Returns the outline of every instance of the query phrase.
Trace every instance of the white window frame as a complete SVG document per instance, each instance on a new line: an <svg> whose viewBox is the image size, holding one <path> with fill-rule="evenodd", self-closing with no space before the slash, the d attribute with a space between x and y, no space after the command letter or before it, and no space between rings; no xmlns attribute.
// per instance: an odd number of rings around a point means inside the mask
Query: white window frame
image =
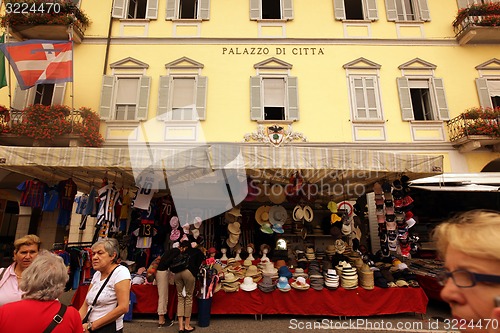
<svg viewBox="0 0 500 333"><path fill-rule="evenodd" d="M262 2L266 0L250 0L250 19L258 21L284 21L293 20L294 15L294 11L293 0L280 0L280 18L266 19L262 18Z"/></svg>
<svg viewBox="0 0 500 333"><path fill-rule="evenodd" d="M114 75L114 85L112 111L110 120L123 121L136 121L138 117L139 98L141 83L141 75ZM134 119L117 119L118 105L117 101L119 80L125 80L126 79L137 79L137 87L135 99L135 104Z"/></svg>
<svg viewBox="0 0 500 333"><path fill-rule="evenodd" d="M379 121L383 120L383 116L379 82L377 75L357 74L349 74L348 77L349 86L351 103L351 110L352 116L355 121L361 121L366 122L375 121ZM374 84L373 90L374 89L377 117L369 117L370 109L368 104L367 93L368 90L366 84L366 79L372 79ZM354 83L355 79L362 79L363 85L363 96L365 104L364 109L368 117L359 117L359 103L356 92L356 87Z"/></svg>
<svg viewBox="0 0 500 333"><path fill-rule="evenodd" d="M388 21L403 22L410 22L408 23L417 22L430 21L430 16L429 9L428 0L409 0L411 3L414 11L411 15L413 15L415 19L408 19L409 14L405 9L406 7L405 3L403 3L407 0L385 0L386 4L386 9L387 13ZM404 14L399 11L398 12L398 8L405 10ZM405 17L400 18L401 14Z"/></svg>
<svg viewBox="0 0 500 333"><path fill-rule="evenodd" d="M494 108L492 97L498 97L492 93L489 84L492 81L497 81L500 85L500 76L484 76L476 79L476 85L479 99L481 107L486 108Z"/></svg>
<svg viewBox="0 0 500 333"><path fill-rule="evenodd" d="M166 20L172 20L201 21L210 19L210 0L196 0L197 3L196 14L194 18L180 18L181 0L167 0L166 3L166 17L165 15Z"/></svg>
<svg viewBox="0 0 500 333"><path fill-rule="evenodd" d="M363 19L350 19L346 18L346 14L345 5L346 1L350 0L334 0L334 11L335 19L343 21L357 21L361 20L366 21L374 21L378 20L378 16L377 1L375 0L361 0Z"/></svg>
<svg viewBox="0 0 500 333"><path fill-rule="evenodd" d="M288 77L284 75L261 75L261 92L262 104L263 116L263 120L272 120L270 119L266 119L266 106L264 102L266 96L265 81L268 80L278 79L283 80L283 90L282 92L284 97L282 106L278 105L274 107L283 107L283 115L284 119L278 119L278 121L283 120L288 120L288 91L287 93L288 87ZM268 106L271 107L273 106Z"/></svg>
<svg viewBox="0 0 500 333"><path fill-rule="evenodd" d="M12 108L21 110L28 106L33 104L35 98L36 92L38 85L25 90L20 89L19 85L17 85L15 90ZM54 83L54 90L51 99L52 100L51 105L63 104L66 86L66 82L60 83Z"/></svg>
<svg viewBox="0 0 500 333"><path fill-rule="evenodd" d="M146 7L145 18L128 18L128 12L131 0L114 0L112 12L112 17L114 18L130 20L146 20L157 19L158 11L158 4L159 0L147 0Z"/></svg>
<svg viewBox="0 0 500 333"><path fill-rule="evenodd" d="M172 96L172 98L169 98L168 105L168 110L165 116L165 120L170 121L192 121L199 120L196 107L196 101L198 90L197 92L198 80L198 75L171 75L169 79L170 80L169 85L169 96ZM173 107L175 83L177 79L193 79L194 81L193 96L193 100L191 106L191 119L184 119L185 111L183 111L183 119L173 119Z"/></svg>

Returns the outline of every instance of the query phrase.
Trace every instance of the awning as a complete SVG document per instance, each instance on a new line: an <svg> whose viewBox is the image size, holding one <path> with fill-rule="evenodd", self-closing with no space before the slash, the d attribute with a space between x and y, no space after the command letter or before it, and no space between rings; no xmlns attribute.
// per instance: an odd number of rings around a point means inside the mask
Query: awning
<svg viewBox="0 0 500 333"><path fill-rule="evenodd" d="M444 174L410 181L410 186L414 188L433 191L481 192L499 192L500 188L500 172L488 172L484 173Z"/></svg>
<svg viewBox="0 0 500 333"><path fill-rule="evenodd" d="M155 146L150 145L137 147L101 148L72 147L68 148L53 147L22 147L0 146L0 168L3 169L52 182L72 177L83 192L93 184L98 185L104 176L120 185L131 188L135 183L134 175L153 164L164 172L168 183L190 181L217 170L244 170L247 176L273 183L286 184L295 172L299 171L307 182L318 185L324 196L345 195L346 191L354 197L378 180L385 179L394 179L405 173L411 180L443 173L443 155L437 156L366 150L352 150L306 145L291 145L280 147L249 144L214 144L201 145Z"/></svg>

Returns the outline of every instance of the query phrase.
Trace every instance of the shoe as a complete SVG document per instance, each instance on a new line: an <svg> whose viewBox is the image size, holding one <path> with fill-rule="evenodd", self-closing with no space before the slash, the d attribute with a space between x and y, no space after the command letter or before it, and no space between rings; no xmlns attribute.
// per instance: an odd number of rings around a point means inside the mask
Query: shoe
<svg viewBox="0 0 500 333"><path fill-rule="evenodd" d="M174 320L170 320L166 323L165 324L166 327L170 327L174 325Z"/></svg>
<svg viewBox="0 0 500 333"><path fill-rule="evenodd" d="M185 329L184 332L186 333L193 332L196 328L197 327L193 327L191 330Z"/></svg>

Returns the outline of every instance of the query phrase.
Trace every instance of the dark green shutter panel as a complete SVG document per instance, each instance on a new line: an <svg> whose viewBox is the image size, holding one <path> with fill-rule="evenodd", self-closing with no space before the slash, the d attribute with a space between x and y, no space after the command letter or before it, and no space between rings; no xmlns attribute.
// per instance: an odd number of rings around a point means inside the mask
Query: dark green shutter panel
<svg viewBox="0 0 500 333"><path fill-rule="evenodd" d="M299 120L298 95L297 77L288 77L288 120Z"/></svg>
<svg viewBox="0 0 500 333"><path fill-rule="evenodd" d="M251 120L263 120L263 112L261 94L261 79L259 76L251 77L251 93L250 95L251 99L250 103L251 111Z"/></svg>
<svg viewBox="0 0 500 333"><path fill-rule="evenodd" d="M385 0L386 6L387 21L396 21L397 19L397 12L395 0Z"/></svg>
<svg viewBox="0 0 500 333"><path fill-rule="evenodd" d="M146 16L146 19L157 19L158 13L158 0L148 0Z"/></svg>
<svg viewBox="0 0 500 333"><path fill-rule="evenodd" d="M137 120L147 120L148 116L148 108L150 91L151 77L146 76L142 76L140 80L140 84L139 97L137 115Z"/></svg>
<svg viewBox="0 0 500 333"><path fill-rule="evenodd" d="M419 4L420 14L420 19L424 21L431 21L429 8L427 0L418 0Z"/></svg>
<svg viewBox="0 0 500 333"><path fill-rule="evenodd" d="M368 19L373 21L378 20L378 13L377 4L377 0L366 0L367 14L365 14L365 17Z"/></svg>
<svg viewBox="0 0 500 333"><path fill-rule="evenodd" d="M294 16L293 8L293 4L292 0L284 0L282 1L283 5L283 17L281 18L288 20L292 20Z"/></svg>
<svg viewBox="0 0 500 333"><path fill-rule="evenodd" d="M166 20L172 20L176 18L176 12L175 14L176 5L176 0L167 0L166 5Z"/></svg>
<svg viewBox="0 0 500 333"><path fill-rule="evenodd" d="M442 120L448 120L450 119L448 106L447 107L447 102L444 89L444 84L443 79L439 78L436 78L432 79L433 84L436 94L437 103L439 119Z"/></svg>
<svg viewBox="0 0 500 333"><path fill-rule="evenodd" d="M169 95L169 90L170 76L160 76L159 88L158 99L157 116L165 120L168 111Z"/></svg>
<svg viewBox="0 0 500 333"><path fill-rule="evenodd" d="M397 82L399 94L400 103L402 115L402 120L407 121L414 120L414 116L411 102L411 98L409 84L408 79L404 77L400 77L402 78L397 78Z"/></svg>
<svg viewBox="0 0 500 333"><path fill-rule="evenodd" d="M250 19L253 20L258 20L261 18L260 11L260 1L263 1L261 0L250 0Z"/></svg>
<svg viewBox="0 0 500 333"><path fill-rule="evenodd" d="M113 87L114 89L115 80L114 76L103 75L103 81L101 93L101 101L99 111L101 118L107 120L111 119L112 109Z"/></svg>
<svg viewBox="0 0 500 333"><path fill-rule="evenodd" d="M347 0L334 0L334 13L335 19L340 20L345 20L346 18L344 6L344 1L349 1Z"/></svg>
<svg viewBox="0 0 500 333"><path fill-rule="evenodd" d="M112 12L112 17L115 18L125 18L125 0L114 0L114 2Z"/></svg>
<svg viewBox="0 0 500 333"><path fill-rule="evenodd" d="M17 110L21 110L25 108L27 103L27 97L30 90L31 89L22 90L18 84L17 84L15 89L14 98L12 104L12 108L16 109Z"/></svg>
<svg viewBox="0 0 500 333"><path fill-rule="evenodd" d="M62 105L64 101L65 88L66 84L64 82L62 83L57 83L54 85L54 89L52 99L52 105Z"/></svg>
<svg viewBox="0 0 500 333"><path fill-rule="evenodd" d="M200 0L200 18L203 20L209 20L210 16L210 0Z"/></svg>
<svg viewBox="0 0 500 333"><path fill-rule="evenodd" d="M474 81L476 81L476 85L478 93L479 100L480 102L480 106L484 108L490 107L491 108L493 107L492 100L489 92L487 83L487 79L482 78L478 78Z"/></svg>
<svg viewBox="0 0 500 333"><path fill-rule="evenodd" d="M205 120L206 118L206 107L207 85L207 77L205 76L200 76L198 77L197 86L196 107L197 112L199 121L200 120Z"/></svg>

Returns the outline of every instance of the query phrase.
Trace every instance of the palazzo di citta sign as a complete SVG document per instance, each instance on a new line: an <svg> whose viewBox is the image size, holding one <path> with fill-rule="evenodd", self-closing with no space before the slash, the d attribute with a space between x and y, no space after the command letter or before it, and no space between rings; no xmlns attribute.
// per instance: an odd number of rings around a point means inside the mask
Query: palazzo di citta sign
<svg viewBox="0 0 500 333"><path fill-rule="evenodd" d="M222 55L287 55L308 56L325 55L324 48L320 47L222 47L221 51Z"/></svg>

